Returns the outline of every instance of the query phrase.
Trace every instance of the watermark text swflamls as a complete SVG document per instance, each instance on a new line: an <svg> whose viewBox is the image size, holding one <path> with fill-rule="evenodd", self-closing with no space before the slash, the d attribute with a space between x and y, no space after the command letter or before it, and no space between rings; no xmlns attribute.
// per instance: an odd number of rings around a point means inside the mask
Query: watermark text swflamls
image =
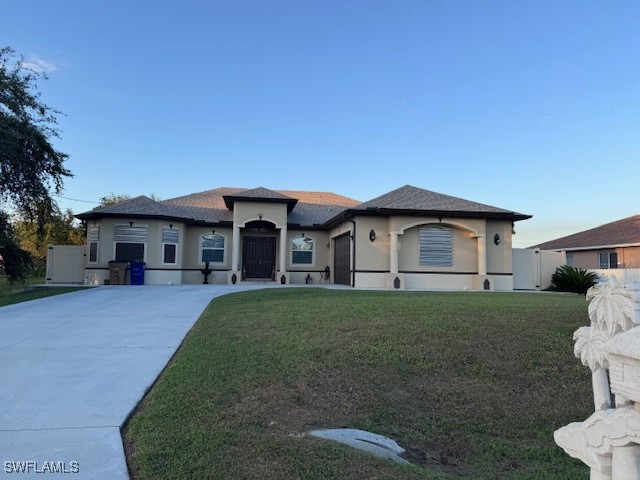
<svg viewBox="0 0 640 480"><path fill-rule="evenodd" d="M65 474L74 474L79 473L80 469L79 463L76 461L64 462L66 461L49 461L39 462L32 460L26 461L4 461L4 472L9 474L13 473L17 473L52 474L50 473Z"/></svg>

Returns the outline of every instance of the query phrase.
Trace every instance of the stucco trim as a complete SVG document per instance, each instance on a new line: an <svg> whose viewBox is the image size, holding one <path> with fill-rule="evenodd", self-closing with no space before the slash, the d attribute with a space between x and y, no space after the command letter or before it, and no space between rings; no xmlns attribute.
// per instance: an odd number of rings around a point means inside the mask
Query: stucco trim
<svg viewBox="0 0 640 480"><path fill-rule="evenodd" d="M400 235L404 234L405 231L418 226L436 225L453 227L468 231L472 233L476 237L484 235L484 233L481 233L472 227L466 224L454 221L447 220L442 222L430 221L421 220L421 221L414 222L403 226L401 230L391 231L388 233L392 234L394 233Z"/></svg>
<svg viewBox="0 0 640 480"><path fill-rule="evenodd" d="M256 217L244 220L243 222L237 222L237 226L241 228L246 228L246 224L252 222L256 221L257 222L265 222L272 223L275 227L277 229L281 229L283 228L282 224L280 224L277 222L269 218L262 217L262 218L256 216Z"/></svg>

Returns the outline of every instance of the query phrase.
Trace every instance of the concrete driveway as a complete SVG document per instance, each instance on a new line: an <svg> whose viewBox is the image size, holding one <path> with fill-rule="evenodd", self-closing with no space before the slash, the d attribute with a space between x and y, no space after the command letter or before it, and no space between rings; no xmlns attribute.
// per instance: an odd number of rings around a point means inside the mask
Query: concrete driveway
<svg viewBox="0 0 640 480"><path fill-rule="evenodd" d="M224 294L263 287L258 285L240 286L184 286L101 287L0 308L0 476L10 478L46 478L47 474L80 479L127 479L128 475L119 428L162 370L211 299ZM60 470L70 474L61 476Z"/></svg>

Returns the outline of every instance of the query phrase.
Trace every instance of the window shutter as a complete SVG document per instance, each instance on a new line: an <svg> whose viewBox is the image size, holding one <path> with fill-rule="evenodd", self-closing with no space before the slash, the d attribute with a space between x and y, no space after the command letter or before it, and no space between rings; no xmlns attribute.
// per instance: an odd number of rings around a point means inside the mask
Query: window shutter
<svg viewBox="0 0 640 480"><path fill-rule="evenodd" d="M124 225L116 225L114 229L114 240L122 242L147 242L148 232L148 227L132 227Z"/></svg>
<svg viewBox="0 0 640 480"><path fill-rule="evenodd" d="M171 243L175 244L179 243L179 231L180 230L171 228L163 227L163 231L162 240L163 243Z"/></svg>
<svg viewBox="0 0 640 480"><path fill-rule="evenodd" d="M100 227L92 227L88 229L87 234L87 242L95 242L99 241L100 233Z"/></svg>
<svg viewBox="0 0 640 480"><path fill-rule="evenodd" d="M449 228L439 227L420 228L419 235L420 265L424 266L453 267L453 231Z"/></svg>

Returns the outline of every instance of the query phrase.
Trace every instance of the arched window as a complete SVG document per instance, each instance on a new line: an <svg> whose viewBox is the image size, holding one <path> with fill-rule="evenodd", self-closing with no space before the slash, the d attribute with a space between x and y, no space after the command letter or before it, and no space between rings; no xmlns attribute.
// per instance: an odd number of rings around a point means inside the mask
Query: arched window
<svg viewBox="0 0 640 480"><path fill-rule="evenodd" d="M224 236L219 234L206 234L201 236L201 246L200 263L210 262L213 263L224 263L225 259L225 242L226 240Z"/></svg>
<svg viewBox="0 0 640 480"><path fill-rule="evenodd" d="M419 234L419 258L421 266L453 267L453 233L451 228L436 226L420 227Z"/></svg>
<svg viewBox="0 0 640 480"><path fill-rule="evenodd" d="M315 242L313 239L306 236L300 236L292 239L291 244L292 257L291 265L312 265L314 262L314 252Z"/></svg>

